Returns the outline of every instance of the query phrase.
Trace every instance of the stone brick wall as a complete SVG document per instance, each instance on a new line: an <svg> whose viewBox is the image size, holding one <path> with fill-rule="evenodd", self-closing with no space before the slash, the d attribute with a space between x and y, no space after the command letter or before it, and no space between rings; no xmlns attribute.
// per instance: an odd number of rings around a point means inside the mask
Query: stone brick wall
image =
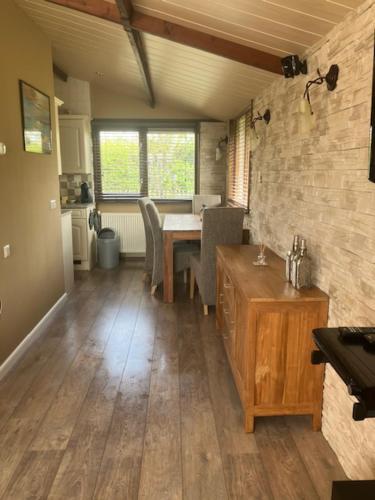
<svg viewBox="0 0 375 500"><path fill-rule="evenodd" d="M252 159L251 217L250 221L255 241L261 239L282 257L291 246L293 234L298 233L307 238L309 252L314 264L314 282L330 295L329 325L349 324L375 325L375 184L368 182L368 155L372 81L375 4L372 0L364 3L358 11L351 14L316 46L307 53L309 74L291 79L280 79L265 91L255 102L255 110L263 113L266 108L270 108L272 116L270 124L262 129L262 140ZM332 369L328 367L325 380L323 422L323 432L349 476L354 479L375 478L375 419L357 423L351 419L352 403L344 385ZM337 89L329 93L325 85L312 88L311 97L316 123L310 134L303 133L299 125L298 104L307 81L316 77L316 67L326 74L331 64L339 64L340 72Z"/></svg>
<svg viewBox="0 0 375 500"><path fill-rule="evenodd" d="M226 154L224 150L221 160L216 160L216 147L220 138L224 138L227 134L227 124L223 122L201 122L200 127L200 176L200 194L221 194L224 200L226 188Z"/></svg>

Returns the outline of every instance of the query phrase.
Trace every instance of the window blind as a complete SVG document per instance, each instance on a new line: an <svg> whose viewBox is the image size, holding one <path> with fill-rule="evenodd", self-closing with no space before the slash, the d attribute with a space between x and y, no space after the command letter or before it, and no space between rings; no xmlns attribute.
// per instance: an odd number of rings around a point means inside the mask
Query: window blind
<svg viewBox="0 0 375 500"><path fill-rule="evenodd" d="M195 133L191 131L149 131L147 134L147 157L149 197L159 199L191 199L195 191Z"/></svg>
<svg viewBox="0 0 375 500"><path fill-rule="evenodd" d="M118 201L125 199L134 199L144 195L159 200L178 200L191 199L195 192L196 172L196 148L197 132L196 125L190 126L183 124L164 123L159 122L152 127L152 123L132 122L110 120L99 120L93 122L93 143L94 159L95 193L97 200Z"/></svg>
<svg viewBox="0 0 375 500"><path fill-rule="evenodd" d="M249 208L249 194L250 172L250 134L251 112L249 111L238 118L230 122L229 142L228 147L228 179L227 183L228 199L229 204L247 209Z"/></svg>

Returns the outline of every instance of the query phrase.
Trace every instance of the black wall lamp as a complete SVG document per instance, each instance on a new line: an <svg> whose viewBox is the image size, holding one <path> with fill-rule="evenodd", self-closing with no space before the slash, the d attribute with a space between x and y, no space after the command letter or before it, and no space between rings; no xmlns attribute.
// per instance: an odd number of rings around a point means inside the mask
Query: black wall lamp
<svg viewBox="0 0 375 500"><path fill-rule="evenodd" d="M219 139L219 140L217 144L215 152L216 152L216 161L218 161L223 157L223 153L224 153L227 147L228 143L228 136L226 136L224 137Z"/></svg>
<svg viewBox="0 0 375 500"><path fill-rule="evenodd" d="M266 109L266 110L262 116L259 112L258 112L256 116L252 118L251 123L251 128L255 128L255 123L258 121L264 120L267 125L269 124L271 117L271 113L269 109Z"/></svg>
<svg viewBox="0 0 375 500"><path fill-rule="evenodd" d="M332 91L336 88L339 72L339 66L335 64L332 64L328 72L325 76L322 76L319 69L317 68L318 78L308 81L306 85L304 94L303 98L307 98L310 108L310 113L313 114L310 98L310 90L311 86L316 85L322 85L325 81L327 86L328 91Z"/></svg>
<svg viewBox="0 0 375 500"><path fill-rule="evenodd" d="M260 142L260 138L257 133L255 125L257 121L263 121L268 125L270 121L271 117L271 113L269 109L266 109L266 110L262 116L259 112L258 112L256 116L253 117L250 123L250 132L251 150L255 151L255 150L258 146Z"/></svg>
<svg viewBox="0 0 375 500"><path fill-rule="evenodd" d="M294 78L294 76L297 76L302 73L302 74L306 75L308 70L307 67L307 60L300 61L299 56L297 55L290 55L281 59L282 68L283 72L285 78Z"/></svg>

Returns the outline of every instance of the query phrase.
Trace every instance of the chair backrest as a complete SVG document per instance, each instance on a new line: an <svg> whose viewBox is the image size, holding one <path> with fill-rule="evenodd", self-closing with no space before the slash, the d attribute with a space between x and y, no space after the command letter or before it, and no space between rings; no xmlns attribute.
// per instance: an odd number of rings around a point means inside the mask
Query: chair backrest
<svg viewBox="0 0 375 500"><path fill-rule="evenodd" d="M192 205L192 210L193 214L198 215L200 215L199 214L203 204L207 207L220 207L222 202L221 195L195 195L193 196Z"/></svg>
<svg viewBox="0 0 375 500"><path fill-rule="evenodd" d="M201 261L201 270L202 274L200 291L202 295L203 303L211 305L215 304L216 294L216 247L219 245L233 245L242 243L243 233L243 228L244 210L239 208L211 207L213 208L206 208L203 213L202 224Z"/></svg>
<svg viewBox="0 0 375 500"><path fill-rule="evenodd" d="M152 201L147 197L142 198L138 199L138 205L140 209L143 221L144 226L146 247L145 258L145 266L144 268L146 273L151 273L153 266L153 240L150 222L148 214L146 209L146 205Z"/></svg>
<svg viewBox="0 0 375 500"><path fill-rule="evenodd" d="M153 241L153 263L152 282L152 286L159 284L163 279L163 244L162 231L161 220L160 215L156 206L151 200L150 202L146 204L146 210L149 218Z"/></svg>

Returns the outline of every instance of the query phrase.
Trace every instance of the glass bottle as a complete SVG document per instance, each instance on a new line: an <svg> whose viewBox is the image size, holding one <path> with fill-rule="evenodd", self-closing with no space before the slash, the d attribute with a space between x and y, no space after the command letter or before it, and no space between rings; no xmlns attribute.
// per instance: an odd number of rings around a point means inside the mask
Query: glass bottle
<svg viewBox="0 0 375 500"><path fill-rule="evenodd" d="M206 207L206 204L202 204L199 215L200 215L200 219L202 222L203 218L203 213Z"/></svg>
<svg viewBox="0 0 375 500"><path fill-rule="evenodd" d="M286 279L288 282L291 281L291 261L292 251L288 251L287 253L286 260L286 267L285 271L286 275Z"/></svg>
<svg viewBox="0 0 375 500"><path fill-rule="evenodd" d="M289 251L288 254L287 265L288 273L287 277L288 281L293 283L294 280L293 277L295 274L295 268L296 260L298 259L299 255L299 235L294 235L293 242L293 246L289 256Z"/></svg>
<svg viewBox="0 0 375 500"><path fill-rule="evenodd" d="M300 253L296 265L296 289L305 288L303 287L309 288L312 286L311 275L311 259L307 254L306 239L301 239Z"/></svg>

